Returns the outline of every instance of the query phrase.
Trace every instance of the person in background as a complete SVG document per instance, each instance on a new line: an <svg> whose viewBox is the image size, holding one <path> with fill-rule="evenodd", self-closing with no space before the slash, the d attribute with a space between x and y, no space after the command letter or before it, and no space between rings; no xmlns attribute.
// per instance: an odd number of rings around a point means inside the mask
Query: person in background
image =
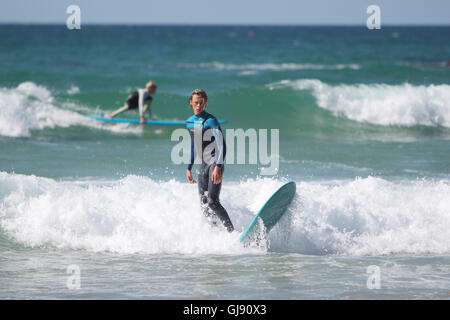
<svg viewBox="0 0 450 320"><path fill-rule="evenodd" d="M146 83L146 88L138 89L131 94L127 99L124 106L115 111L109 115L109 118L113 118L119 114L126 111L139 108L140 123L143 124L146 120L144 116L145 113L148 109L149 116L149 120L151 120L151 112L150 105L153 99L152 96L156 91L157 87L156 82L150 81Z"/></svg>

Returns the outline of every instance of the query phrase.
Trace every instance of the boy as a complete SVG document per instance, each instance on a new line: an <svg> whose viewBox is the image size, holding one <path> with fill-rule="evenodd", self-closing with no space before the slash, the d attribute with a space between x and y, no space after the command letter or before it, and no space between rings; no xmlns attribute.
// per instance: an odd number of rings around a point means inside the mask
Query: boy
<svg viewBox="0 0 450 320"><path fill-rule="evenodd" d="M156 82L149 81L146 85L146 89L138 89L131 94L127 99L124 106L109 115L110 119L125 111L139 108L140 122L141 124L145 123L146 119L145 120L144 114L148 108L149 115L149 119L151 119L151 114L150 105L153 99L151 95L155 93L157 88Z"/></svg>
<svg viewBox="0 0 450 320"><path fill-rule="evenodd" d="M191 170L194 162L195 154L199 155L202 161L198 170L198 188L202 205L207 205L220 220L230 233L234 228L226 211L220 203L219 198L224 167L223 161L225 157L226 147L218 120L212 115L204 111L208 102L208 98L206 92L200 89L195 89L190 96L189 101L194 113L186 122L191 138L191 155L189 164L186 173L187 180L191 183L196 183L192 176ZM205 215L209 216L206 210Z"/></svg>

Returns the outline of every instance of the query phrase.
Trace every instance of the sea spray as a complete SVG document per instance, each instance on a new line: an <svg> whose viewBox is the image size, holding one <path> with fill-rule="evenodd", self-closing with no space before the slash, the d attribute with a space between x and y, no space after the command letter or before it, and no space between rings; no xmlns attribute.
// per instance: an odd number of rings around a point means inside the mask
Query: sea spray
<svg viewBox="0 0 450 320"><path fill-rule="evenodd" d="M221 198L237 230L230 234L223 230L211 228L201 214L196 186L172 180L163 182L140 176L128 176L122 179L108 182L96 181L73 182L13 174L0 173L1 192L0 223L5 232L19 242L29 246L51 246L63 248L130 253L234 254L249 252L236 241L240 233L248 224L267 199L284 182L270 179L249 179L224 185ZM445 255L450 253L450 218L448 214L450 207L450 181L412 180L393 182L374 177L351 180L297 182L297 197L289 209L291 217L283 225L284 233L289 233L289 242L284 242L280 236L269 234L269 251L321 255L332 254L359 255L421 255L426 254Z"/></svg>

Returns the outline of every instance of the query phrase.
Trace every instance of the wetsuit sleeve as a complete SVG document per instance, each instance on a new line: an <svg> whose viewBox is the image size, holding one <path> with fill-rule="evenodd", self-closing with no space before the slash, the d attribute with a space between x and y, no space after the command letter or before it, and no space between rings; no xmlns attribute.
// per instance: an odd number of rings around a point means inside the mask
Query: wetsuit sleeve
<svg viewBox="0 0 450 320"><path fill-rule="evenodd" d="M194 138L191 134L190 136L191 140L190 160L187 169L190 171L192 168L194 163L195 153L194 142Z"/></svg>
<svg viewBox="0 0 450 320"><path fill-rule="evenodd" d="M216 144L215 161L214 161L216 166L221 167L223 166L224 162L225 152L226 148L222 131L221 130L219 122L215 118L211 118L207 120L206 126L213 131L212 132L212 133L215 139Z"/></svg>
<svg viewBox="0 0 450 320"><path fill-rule="evenodd" d="M150 105L152 102L152 100L149 100L148 102L144 104L143 113L141 114L146 114L144 113L148 110L149 117L151 120L151 110Z"/></svg>
<svg viewBox="0 0 450 320"><path fill-rule="evenodd" d="M217 146L215 156L215 163L219 168L223 166L224 161L225 145L223 135L220 129L212 129L213 135L215 139L216 145Z"/></svg>
<svg viewBox="0 0 450 320"><path fill-rule="evenodd" d="M140 89L138 90L139 96L138 102L139 104L139 113L140 117L143 117L144 115L144 108L143 110L144 104L145 93L144 89Z"/></svg>

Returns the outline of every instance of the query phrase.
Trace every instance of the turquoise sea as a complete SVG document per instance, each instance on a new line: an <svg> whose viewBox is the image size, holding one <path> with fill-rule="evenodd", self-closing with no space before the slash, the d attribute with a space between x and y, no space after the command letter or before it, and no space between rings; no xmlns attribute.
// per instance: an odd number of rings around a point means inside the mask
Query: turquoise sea
<svg viewBox="0 0 450 320"><path fill-rule="evenodd" d="M69 30L63 25L4 25L0 25L0 299L450 299L450 27L383 27L380 31L362 27L254 26L176 26L88 25L79 30ZM109 124L90 119L85 115L105 115L122 106L128 95L151 79L159 85L151 107L155 119L185 120L193 113L187 101L191 90L202 87L209 95L208 112L228 121L221 129L268 130L279 129L279 165L276 175L261 175L262 163L226 164L221 200L237 230L233 233L210 227L201 214L196 185L186 183L186 165L173 163L170 153L177 142L171 140L174 127ZM297 183L297 194L287 214L269 235L263 246L244 247L236 240L267 199L279 186L291 179ZM137 111L130 111L120 117L137 118ZM69 282L78 274L79 284L75 289Z"/></svg>

